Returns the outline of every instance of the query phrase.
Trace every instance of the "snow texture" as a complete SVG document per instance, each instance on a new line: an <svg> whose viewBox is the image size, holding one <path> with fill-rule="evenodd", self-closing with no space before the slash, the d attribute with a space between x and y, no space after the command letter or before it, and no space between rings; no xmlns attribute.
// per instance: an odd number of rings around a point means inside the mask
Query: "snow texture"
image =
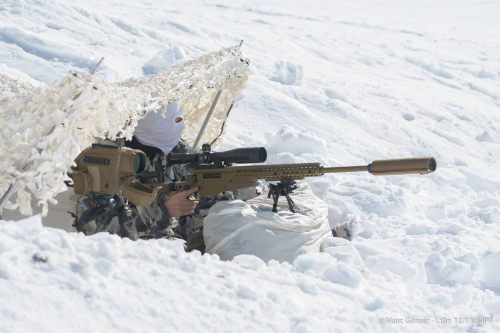
<svg viewBox="0 0 500 333"><path fill-rule="evenodd" d="M326 204L329 227L355 219L358 230L352 241L330 238L323 241L320 252L302 253L290 263L262 259L244 252L225 262L216 255L183 252L181 243L163 240L134 242L105 234L88 237L42 226L38 215L17 223L0 221L0 332L139 331L380 332L496 332L500 330L500 128L500 4L496 1L392 1L221 1L214 2L186 1L153 2L144 0L117 2L91 0L79 3L56 0L50 2L3 0L0 4L0 72L17 81L8 94L49 87L72 71L88 72L102 56L106 59L96 74L106 85L153 73L161 66L194 59L245 39L242 50L252 61L249 80L230 116L219 150L245 146L267 146L270 163L319 162L326 166L367 164L376 159L434 156L439 166L433 175L374 177L368 174L341 174L305 179L315 196ZM27 157L38 153L17 142L2 148L2 164L18 148ZM5 121L3 110L1 123L13 137L20 123L14 116ZM42 120L47 122L64 120L55 113ZM63 163L69 150L63 148L58 162ZM13 160L22 167L25 160ZM56 222L44 219L45 226Z"/></svg>

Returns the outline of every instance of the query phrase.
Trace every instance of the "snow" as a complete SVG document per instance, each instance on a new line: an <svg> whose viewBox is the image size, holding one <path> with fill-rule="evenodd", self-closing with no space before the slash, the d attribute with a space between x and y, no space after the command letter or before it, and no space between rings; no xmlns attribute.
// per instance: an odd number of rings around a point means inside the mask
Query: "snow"
<svg viewBox="0 0 500 333"><path fill-rule="evenodd" d="M272 79L283 84L288 85L301 85L303 78L303 73L302 66L292 63L288 61L284 62L285 61L280 61L275 63L276 73Z"/></svg>
<svg viewBox="0 0 500 333"><path fill-rule="evenodd" d="M160 70L167 67L174 66L187 59L184 52L180 47L176 45L172 45L171 47L161 51L156 55L145 63L142 67L144 75L148 75L155 74Z"/></svg>
<svg viewBox="0 0 500 333"><path fill-rule="evenodd" d="M160 68L244 41L243 53L250 58L252 75L230 117L220 150L246 146L266 146L272 163L319 162L326 166L367 164L376 159L434 155L439 167L432 175L374 177L368 174L342 174L306 179L313 193L326 204L329 226L354 219L358 230L352 241L331 238L322 244L322 252L303 253L289 262L270 261L243 253L227 261L214 255L184 254L181 244L164 240L134 242L105 234L90 237L42 226L38 215L16 223L0 221L0 332L38 331L284 331L305 332L340 331L467 331L492 332L500 330L500 161L500 41L500 3L493 1L351 1L347 2L275 1L170 1L166 3L132 0L121 3L92 0L76 4L58 0L45 3L5 0L0 3L0 73L38 87L63 79L70 70L90 71L101 57L106 58L96 74L106 82L117 82L155 72ZM414 323L420 319L433 319L428 323ZM48 262L33 261L34 254ZM42 220L46 226L58 221ZM7 125L17 126L14 118Z"/></svg>

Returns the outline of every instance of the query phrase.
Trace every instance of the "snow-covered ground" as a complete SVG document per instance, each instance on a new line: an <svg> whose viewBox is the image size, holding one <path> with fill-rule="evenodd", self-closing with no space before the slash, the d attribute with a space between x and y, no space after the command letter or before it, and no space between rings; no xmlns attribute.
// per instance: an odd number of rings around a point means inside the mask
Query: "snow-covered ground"
<svg viewBox="0 0 500 333"><path fill-rule="evenodd" d="M280 331L313 332L332 331L496 331L500 329L500 39L500 1L248 1L179 1L159 2L135 0L119 2L90 0L77 5L61 0L47 2L2 0L0 4L0 73L37 85L49 84L64 77L70 69L90 70L101 57L106 58L97 75L112 82L153 73L160 68L244 41L243 52L252 62L250 80L231 116L220 150L244 146L266 146L272 162L320 162L326 166L366 164L376 159L432 155L438 160L438 171L433 175L376 177L368 174L347 174L307 179L315 195L327 203L330 226L353 218L358 221L358 233L351 242L333 238L323 252L303 254L291 262L266 261L247 255L221 262L217 256L183 252L180 244L163 240L134 242L105 234L88 237L42 226L38 215L17 223L0 221L0 332L42 331Z"/></svg>

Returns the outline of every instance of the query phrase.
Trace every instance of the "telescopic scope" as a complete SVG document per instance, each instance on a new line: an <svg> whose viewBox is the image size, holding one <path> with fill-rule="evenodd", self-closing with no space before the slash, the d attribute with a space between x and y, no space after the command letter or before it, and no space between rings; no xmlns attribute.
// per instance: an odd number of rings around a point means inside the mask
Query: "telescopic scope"
<svg viewBox="0 0 500 333"><path fill-rule="evenodd" d="M190 163L199 164L229 164L236 163L240 164L251 163L261 163L266 161L267 157L267 150L263 147L253 147L249 148L239 148L223 152L213 152L191 153L170 153L167 158L169 164L192 164Z"/></svg>

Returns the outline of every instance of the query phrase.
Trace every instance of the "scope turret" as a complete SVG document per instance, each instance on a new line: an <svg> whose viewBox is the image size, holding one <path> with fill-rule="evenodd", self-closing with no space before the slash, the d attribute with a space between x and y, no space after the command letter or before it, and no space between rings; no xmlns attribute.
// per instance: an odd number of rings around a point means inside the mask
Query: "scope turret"
<svg viewBox="0 0 500 333"><path fill-rule="evenodd" d="M223 152L214 152L206 151L199 153L170 153L167 158L169 164L210 164L225 165L235 163L239 164L248 163L261 163L266 161L267 157L267 150L263 147L252 147L250 148L238 148Z"/></svg>

